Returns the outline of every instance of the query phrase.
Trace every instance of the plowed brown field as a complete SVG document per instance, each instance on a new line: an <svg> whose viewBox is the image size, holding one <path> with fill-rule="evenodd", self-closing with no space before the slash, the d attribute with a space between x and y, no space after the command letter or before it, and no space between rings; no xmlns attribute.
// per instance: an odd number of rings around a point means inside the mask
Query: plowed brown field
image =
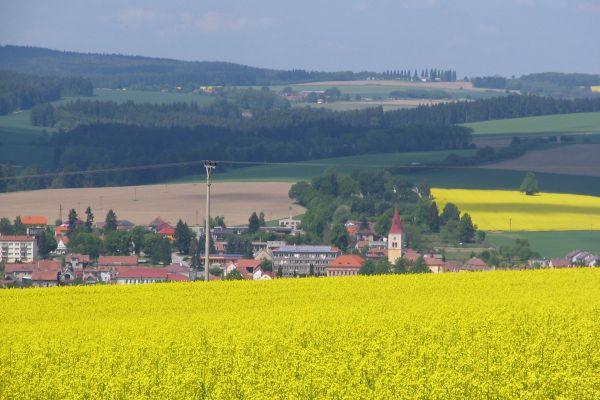
<svg viewBox="0 0 600 400"><path fill-rule="evenodd" d="M179 218L191 225L203 223L205 213L206 185L201 183L180 184L93 188L63 189L50 189L0 194L0 217L9 217L11 220L18 215L42 215L47 217L52 224L59 216L59 209L62 204L62 216L65 220L70 208L75 208L82 217L87 206L91 206L97 221L103 221L108 210L112 208L120 219L126 219L137 224L147 224L158 215L174 224ZM291 183L271 182L216 182L211 189L211 215L223 215L227 224L247 224L250 213L263 211L267 220L287 217L290 212L294 215L303 213L304 209L287 197Z"/></svg>

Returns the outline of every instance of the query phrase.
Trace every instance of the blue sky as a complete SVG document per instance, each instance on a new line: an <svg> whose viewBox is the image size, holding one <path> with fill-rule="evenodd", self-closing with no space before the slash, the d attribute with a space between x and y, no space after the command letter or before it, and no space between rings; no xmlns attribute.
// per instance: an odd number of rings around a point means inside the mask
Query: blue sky
<svg viewBox="0 0 600 400"><path fill-rule="evenodd" d="M38 46L75 51L130 54L191 60L223 60L258 66L285 69L298 68L324 70L375 70L432 67L455 68L461 76L502 74L506 76L548 71L600 73L600 0L484 0L478 1L452 0L383 0L375 1L347 0L293 1L281 0L131 1L18 0L1 2L0 7L0 43Z"/></svg>

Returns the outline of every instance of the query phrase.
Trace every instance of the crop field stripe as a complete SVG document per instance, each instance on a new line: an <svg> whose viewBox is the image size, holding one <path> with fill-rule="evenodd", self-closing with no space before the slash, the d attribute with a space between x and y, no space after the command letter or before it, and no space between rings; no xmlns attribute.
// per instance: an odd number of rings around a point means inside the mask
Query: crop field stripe
<svg viewBox="0 0 600 400"><path fill-rule="evenodd" d="M600 133L600 112L590 112L586 113L578 113L551 115L520 118L494 120L464 124L461 125L473 128L476 135L495 135L518 134L555 134L555 135L567 133Z"/></svg>
<svg viewBox="0 0 600 400"><path fill-rule="evenodd" d="M488 190L444 189L436 188L431 190L441 210L447 202L455 203L462 212L466 212L470 214L474 222L481 230L556 231L580 230L591 229L595 226L600 229L600 197L568 194L546 193L540 193L534 196L530 196L514 191Z"/></svg>
<svg viewBox="0 0 600 400"><path fill-rule="evenodd" d="M600 269L567 270L499 272L401 276L293 279L257 282L176 283L132 286L106 286L11 290L0 291L0 398L170 398L244 398L263 399L286 398L598 398L600 394L600 362L597 344L600 340L600 325L597 320L600 307Z"/></svg>

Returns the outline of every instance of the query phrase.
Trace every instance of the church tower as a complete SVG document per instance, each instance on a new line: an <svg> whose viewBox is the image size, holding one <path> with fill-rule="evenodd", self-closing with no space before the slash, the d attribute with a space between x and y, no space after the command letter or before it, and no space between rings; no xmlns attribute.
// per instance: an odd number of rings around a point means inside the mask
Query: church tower
<svg viewBox="0 0 600 400"><path fill-rule="evenodd" d="M396 207L392 221L391 227L388 234L387 249L388 247L388 262L393 263L398 259L402 257L402 246L404 233L401 222L399 213Z"/></svg>

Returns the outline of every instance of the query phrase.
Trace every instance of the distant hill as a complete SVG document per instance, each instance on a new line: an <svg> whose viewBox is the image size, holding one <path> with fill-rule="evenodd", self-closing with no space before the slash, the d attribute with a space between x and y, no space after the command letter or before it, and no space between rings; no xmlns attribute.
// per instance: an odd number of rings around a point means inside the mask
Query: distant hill
<svg viewBox="0 0 600 400"><path fill-rule="evenodd" d="M0 69L10 70L37 75L50 75L83 77L91 79L95 87L106 87L159 88L163 86L171 86L196 87L200 85L266 85L329 80L346 80L361 79L378 74L368 72L354 73L349 71L337 72L325 72L298 70L278 70L252 67L228 62L198 61L182 61L170 59L112 54L100 54L59 51L44 48L7 45L0 47Z"/></svg>
<svg viewBox="0 0 600 400"><path fill-rule="evenodd" d="M487 88L513 90L517 90L524 94L533 94L547 96L568 98L600 96L600 95L591 91L592 86L600 85L600 74L566 73L560 73L548 72L546 73L535 73L522 76L518 78L506 78L498 76L478 77L472 79L473 86L480 88Z"/></svg>

